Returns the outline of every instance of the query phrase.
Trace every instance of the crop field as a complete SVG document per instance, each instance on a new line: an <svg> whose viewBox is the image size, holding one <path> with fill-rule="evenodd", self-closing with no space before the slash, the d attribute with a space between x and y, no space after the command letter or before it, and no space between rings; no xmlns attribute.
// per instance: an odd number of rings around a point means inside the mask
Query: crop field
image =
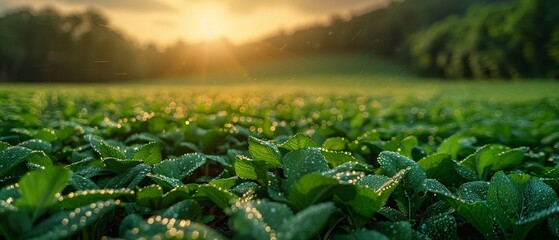
<svg viewBox="0 0 559 240"><path fill-rule="evenodd" d="M45 85L0 85L0 239L268 239L272 240L319 239L559 239L559 87L556 82L457 82L406 80L404 76L368 81L357 74L351 82L336 78L306 81L299 79L223 84Z"/></svg>

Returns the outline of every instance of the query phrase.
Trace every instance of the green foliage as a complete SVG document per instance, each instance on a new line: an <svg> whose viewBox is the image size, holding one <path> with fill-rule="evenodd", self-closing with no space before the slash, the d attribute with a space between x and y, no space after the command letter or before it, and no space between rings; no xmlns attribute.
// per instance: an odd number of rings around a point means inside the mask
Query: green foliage
<svg viewBox="0 0 559 240"><path fill-rule="evenodd" d="M268 176L267 166L266 162L262 161L253 161L252 159L245 157L239 154L236 158L234 166L237 175L242 178L256 180L262 184L266 184Z"/></svg>
<svg viewBox="0 0 559 240"><path fill-rule="evenodd" d="M547 217L559 211L557 204L558 199L557 194L553 189L538 179L525 174L514 174L507 176L502 172L498 172L491 180L487 195L487 205L493 211L496 222L501 228L506 238L512 238L521 239L525 238L529 231Z"/></svg>
<svg viewBox="0 0 559 240"><path fill-rule="evenodd" d="M70 171L67 170L61 167L50 167L43 170L38 170L30 172L21 178L19 182L20 197L16 202L16 206L23 211L28 212L33 222L52 206L56 203L57 197L65 186L70 176Z"/></svg>
<svg viewBox="0 0 559 240"><path fill-rule="evenodd" d="M162 148L161 144L160 144L156 142L154 142L147 144L143 145L135 151L131 158L135 160L142 160L147 164L153 165L161 162L162 158L161 154Z"/></svg>
<svg viewBox="0 0 559 240"><path fill-rule="evenodd" d="M59 206L65 209L73 209L93 203L101 201L105 201L118 198L124 196L128 196L134 194L133 190L127 189L122 189L118 190L114 189L91 189L89 190L72 192L67 195L58 198L58 206Z"/></svg>
<svg viewBox="0 0 559 240"><path fill-rule="evenodd" d="M33 227L32 230L23 234L21 238L30 239L62 239L71 236L77 232L90 225L97 223L101 217L109 212L116 207L116 203L111 200L107 201L100 201L77 208L72 211L66 211L60 212L52 216Z"/></svg>
<svg viewBox="0 0 559 240"><path fill-rule="evenodd" d="M281 147L290 151L307 148L311 148L316 147L318 146L316 142L315 142L310 138L309 137L299 133L296 134L296 135L292 137L282 144L281 143Z"/></svg>
<svg viewBox="0 0 559 240"><path fill-rule="evenodd" d="M476 100L462 102L439 98L430 100L373 98L361 95L336 96L336 100L310 95L253 96L191 95L172 91L151 96L75 94L71 91L26 92L0 91L0 125L0 239L68 239L135 238L300 239L520 239L558 237L559 200L556 193L559 188L559 154L556 134L559 130L558 99L547 99L510 103ZM252 106L243 112L234 110L240 100ZM74 109L87 109L87 115ZM177 112L167 113L171 105Z"/></svg>
<svg viewBox="0 0 559 240"><path fill-rule="evenodd" d="M508 78L531 77L557 77L557 62L553 60L554 52L554 42L553 33L559 20L555 13L558 9L557 5L548 0L536 0L532 1L508 1L483 5L476 5L469 8L464 17L452 16L434 24L426 30L415 35L411 41L410 56L417 61L416 68L427 75L454 78Z"/></svg>
<svg viewBox="0 0 559 240"><path fill-rule="evenodd" d="M289 203L297 210L301 210L315 204L327 201L332 201L335 196L343 201L345 201L355 198L356 192L355 188L350 185L341 184L336 180L316 173L314 174L308 174L301 178L289 193Z"/></svg>
<svg viewBox="0 0 559 240"><path fill-rule="evenodd" d="M416 163L426 172L428 178L436 179L442 183L446 186L451 186L458 187L462 181L461 177L456 171L456 165L458 164L452 161L449 154L441 153L436 153L429 156L425 157Z"/></svg>
<svg viewBox="0 0 559 240"><path fill-rule="evenodd" d="M290 209L286 205L264 201L252 202L242 204L239 202L232 207L228 214L232 216L233 222L233 228L238 232L240 237L252 239L266 239L270 238L285 239L308 239L316 234L324 227L335 208L332 203L325 203L314 205L294 215Z"/></svg>
<svg viewBox="0 0 559 240"><path fill-rule="evenodd" d="M154 173L180 180L191 174L206 163L206 158L204 155L195 153L197 154L187 154L182 156L175 159L169 159L155 165L153 169Z"/></svg>
<svg viewBox="0 0 559 240"><path fill-rule="evenodd" d="M475 174L476 180L487 180L491 173L502 169L514 167L522 163L524 156L524 149L519 148L513 149L507 147L495 145L486 145L476 151L476 152L460 162L460 165L469 171Z"/></svg>
<svg viewBox="0 0 559 240"><path fill-rule="evenodd" d="M282 167L281 159L281 155L279 151L277 146L267 141L261 140L250 136L249 141L249 151L254 160L259 161L263 161L274 167Z"/></svg>
<svg viewBox="0 0 559 240"><path fill-rule="evenodd" d="M12 169L16 167L18 164L22 162L28 157L32 154L32 150L26 148L20 147L8 147L0 152L0 158L1 162L0 169L0 177L2 177Z"/></svg>
<svg viewBox="0 0 559 240"><path fill-rule="evenodd" d="M293 185L298 182L299 179L305 175L311 173L327 171L329 168L327 163L325 159L322 154L318 150L314 149L299 149L291 152L285 155L282 160L284 168L284 174L287 179L285 183L285 188L290 190Z"/></svg>

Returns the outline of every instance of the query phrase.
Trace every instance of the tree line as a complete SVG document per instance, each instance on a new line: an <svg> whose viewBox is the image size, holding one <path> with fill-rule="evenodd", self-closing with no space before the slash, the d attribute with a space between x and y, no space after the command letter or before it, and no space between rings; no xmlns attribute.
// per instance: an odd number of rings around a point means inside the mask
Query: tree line
<svg viewBox="0 0 559 240"><path fill-rule="evenodd" d="M230 68L231 58L243 65L274 58L287 57L293 54L306 54L330 52L356 52L368 54L407 64L424 76L455 78L559 78L559 9L553 0L407 0L392 2L389 6L345 19L334 16L328 24L318 24L289 33L281 33L257 42L234 46L223 39L212 43L189 44L179 41L174 45L160 50L152 45L142 46L112 28L107 18L97 10L89 9L83 12L63 15L52 7L39 10L25 8L9 11L0 17L0 81L31 82L83 82L120 81L174 77Z"/></svg>
<svg viewBox="0 0 559 240"><path fill-rule="evenodd" d="M497 3L484 6L474 6L468 9L464 16L452 16L434 24L426 30L413 35L410 39L410 47L409 56L417 70L424 75L456 78L559 78L559 3L555 0L531 0Z"/></svg>
<svg viewBox="0 0 559 240"><path fill-rule="evenodd" d="M388 7L353 17L346 21L336 17L329 25L311 27L289 34L275 36L268 39L269 44L294 52L350 51L363 52L400 62L409 66L422 76L440 77L452 79L475 78L559 78L559 21L559 5L556 0L408 0L392 2Z"/></svg>

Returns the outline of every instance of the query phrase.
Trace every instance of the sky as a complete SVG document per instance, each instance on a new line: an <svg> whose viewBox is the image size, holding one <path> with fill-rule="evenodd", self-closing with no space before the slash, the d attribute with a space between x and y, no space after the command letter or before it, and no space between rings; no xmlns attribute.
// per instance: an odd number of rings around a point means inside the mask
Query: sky
<svg viewBox="0 0 559 240"><path fill-rule="evenodd" d="M326 22L332 14L346 16L364 11L384 4L391 0L0 0L0 12L20 6L31 6L37 8L41 8L45 6L53 6L63 12L82 11L90 6L102 11L109 18L110 24L130 38L143 43L152 42L158 45L165 45L172 44L179 39L188 42L194 43L223 37L236 44L254 41L281 31L289 31L308 25Z"/></svg>

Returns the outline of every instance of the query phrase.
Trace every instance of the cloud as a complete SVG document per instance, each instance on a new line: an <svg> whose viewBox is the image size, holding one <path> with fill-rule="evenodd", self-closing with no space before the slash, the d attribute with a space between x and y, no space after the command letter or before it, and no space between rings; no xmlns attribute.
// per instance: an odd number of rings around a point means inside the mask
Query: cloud
<svg viewBox="0 0 559 240"><path fill-rule="evenodd" d="M159 0L59 0L62 2L75 5L86 5L105 8L108 9L115 9L131 11L142 12L174 12L175 10L173 7Z"/></svg>

